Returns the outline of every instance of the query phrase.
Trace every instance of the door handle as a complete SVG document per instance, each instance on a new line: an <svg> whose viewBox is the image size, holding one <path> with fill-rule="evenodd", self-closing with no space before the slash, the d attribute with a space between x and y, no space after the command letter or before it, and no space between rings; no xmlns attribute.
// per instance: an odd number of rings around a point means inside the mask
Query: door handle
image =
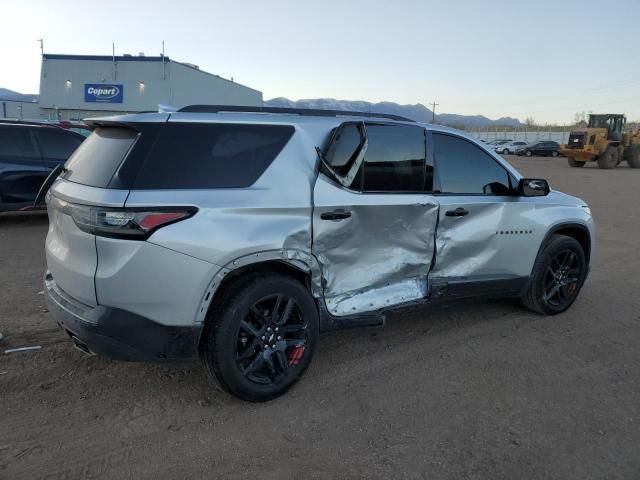
<svg viewBox="0 0 640 480"><path fill-rule="evenodd" d="M346 219L351 217L351 212L342 209L338 209L330 212L321 213L320 218L323 220L331 220L336 221Z"/></svg>
<svg viewBox="0 0 640 480"><path fill-rule="evenodd" d="M450 210L445 212L445 215L449 217L461 217L466 215L470 212L469 211L461 207L459 207L454 210Z"/></svg>

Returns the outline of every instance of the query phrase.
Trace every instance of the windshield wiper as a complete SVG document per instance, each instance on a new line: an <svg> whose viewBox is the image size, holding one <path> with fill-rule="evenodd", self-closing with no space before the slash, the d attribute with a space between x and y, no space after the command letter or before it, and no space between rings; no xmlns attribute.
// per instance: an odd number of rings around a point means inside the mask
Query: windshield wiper
<svg viewBox="0 0 640 480"><path fill-rule="evenodd" d="M46 194L53 183L58 177L62 173L67 171L63 164L59 164L52 170L40 188L36 197L32 205L32 208L36 208L42 201L45 198Z"/></svg>

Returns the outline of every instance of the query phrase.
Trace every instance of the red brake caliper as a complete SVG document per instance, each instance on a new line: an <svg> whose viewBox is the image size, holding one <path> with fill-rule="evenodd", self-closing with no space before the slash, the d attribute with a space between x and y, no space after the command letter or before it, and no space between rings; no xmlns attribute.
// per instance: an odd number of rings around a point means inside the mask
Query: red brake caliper
<svg viewBox="0 0 640 480"><path fill-rule="evenodd" d="M290 366L298 364L304 353L305 349L306 348L302 345L294 347L289 353L288 356L288 362Z"/></svg>

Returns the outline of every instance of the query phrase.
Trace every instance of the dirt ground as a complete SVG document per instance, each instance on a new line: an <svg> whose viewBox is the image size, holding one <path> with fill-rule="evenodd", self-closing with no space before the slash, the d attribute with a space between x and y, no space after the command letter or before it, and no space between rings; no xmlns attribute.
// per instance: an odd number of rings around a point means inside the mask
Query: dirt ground
<svg viewBox="0 0 640 480"><path fill-rule="evenodd" d="M240 478L547 479L640 479L640 171L622 166L615 170L569 169L565 159L509 158L524 175L548 178L553 187L581 197L590 204L597 223L597 253L590 277L574 307L558 317L542 317L523 310L516 301L483 301L436 309L430 308L394 317L384 328L343 331L322 336L318 353L304 379L288 395L264 405L237 401L219 389L197 362L173 367L111 362L77 352L45 311L40 278L45 267L43 245L48 222L43 214L0 217L0 330L6 337L0 344L0 478ZM42 350L2 355L4 349L41 344Z"/></svg>

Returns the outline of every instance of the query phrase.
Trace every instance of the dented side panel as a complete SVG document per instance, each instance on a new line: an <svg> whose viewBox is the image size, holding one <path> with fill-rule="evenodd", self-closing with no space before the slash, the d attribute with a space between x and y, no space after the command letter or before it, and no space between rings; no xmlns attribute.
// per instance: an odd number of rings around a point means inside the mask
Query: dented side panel
<svg viewBox="0 0 640 480"><path fill-rule="evenodd" d="M367 194L351 192L338 186L321 174L318 178L314 191L313 236L313 252L321 267L326 306L332 315L341 316L375 310L426 297L428 290L427 278L434 250L434 237L437 220L438 204L432 196L424 194ZM338 209L348 211L352 216L341 220L323 220L321 215Z"/></svg>
<svg viewBox="0 0 640 480"><path fill-rule="evenodd" d="M580 209L566 203L566 199L552 192L548 197L491 196L439 196L440 207L439 222L436 238L436 257L430 276L431 281L459 279L478 280L493 278L526 277L530 276L539 249L546 235L555 224L573 221L582 225L587 222ZM447 217L446 212L457 208L465 208L470 213L461 217Z"/></svg>

